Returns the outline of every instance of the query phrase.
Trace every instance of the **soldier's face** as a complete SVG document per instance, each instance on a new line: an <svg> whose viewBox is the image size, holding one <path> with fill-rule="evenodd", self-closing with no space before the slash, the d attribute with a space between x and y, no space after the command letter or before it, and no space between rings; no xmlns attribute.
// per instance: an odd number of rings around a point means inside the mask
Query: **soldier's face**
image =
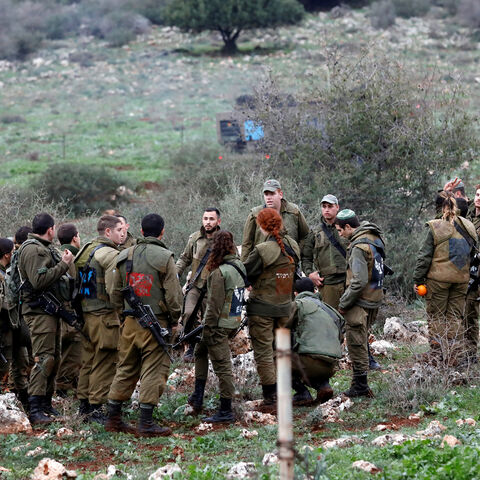
<svg viewBox="0 0 480 480"><path fill-rule="evenodd" d="M347 239L350 238L354 231L351 226L347 224L343 229L340 225L336 224L335 226L340 236Z"/></svg>
<svg viewBox="0 0 480 480"><path fill-rule="evenodd" d="M480 189L477 189L475 195L474 200L474 204L476 208L480 209Z"/></svg>
<svg viewBox="0 0 480 480"><path fill-rule="evenodd" d="M337 204L331 204L327 202L323 202L321 205L322 216L328 221L333 223L333 219L334 221L339 210L339 205Z"/></svg>
<svg viewBox="0 0 480 480"><path fill-rule="evenodd" d="M202 219L202 224L206 232L209 233L213 232L220 224L220 219L217 215L215 211L207 211L209 212L204 212Z"/></svg>
<svg viewBox="0 0 480 480"><path fill-rule="evenodd" d="M283 199L283 194L282 190L278 189L274 192L268 191L264 191L264 199L265 203L268 208L273 208L278 211L280 211L281 203L282 197Z"/></svg>
<svg viewBox="0 0 480 480"><path fill-rule="evenodd" d="M107 228L105 231L105 236L110 239L114 243L117 245L121 245L125 240L125 231L123 227L122 226L121 222L118 222L113 229Z"/></svg>

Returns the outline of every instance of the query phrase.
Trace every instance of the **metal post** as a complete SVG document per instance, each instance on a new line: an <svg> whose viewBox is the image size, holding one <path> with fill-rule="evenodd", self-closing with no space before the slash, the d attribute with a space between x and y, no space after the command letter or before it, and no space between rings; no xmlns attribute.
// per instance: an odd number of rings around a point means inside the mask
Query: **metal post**
<svg viewBox="0 0 480 480"><path fill-rule="evenodd" d="M285 328L276 329L277 377L278 429L278 437L280 473L280 480L293 480L294 476L293 426L292 403L291 354L290 330Z"/></svg>

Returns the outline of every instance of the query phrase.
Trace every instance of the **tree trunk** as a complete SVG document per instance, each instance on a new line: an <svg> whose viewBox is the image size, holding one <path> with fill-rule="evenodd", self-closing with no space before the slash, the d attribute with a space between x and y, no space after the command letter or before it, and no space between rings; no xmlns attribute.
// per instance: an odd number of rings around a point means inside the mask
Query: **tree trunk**
<svg viewBox="0 0 480 480"><path fill-rule="evenodd" d="M238 48L236 44L236 38L223 38L224 44L224 45L221 51L223 55L234 55L238 52Z"/></svg>

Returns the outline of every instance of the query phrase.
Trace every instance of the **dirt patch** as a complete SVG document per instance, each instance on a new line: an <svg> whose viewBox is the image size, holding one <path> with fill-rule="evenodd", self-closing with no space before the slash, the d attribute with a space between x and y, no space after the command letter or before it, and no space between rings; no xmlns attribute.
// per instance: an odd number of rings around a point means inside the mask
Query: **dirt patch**
<svg viewBox="0 0 480 480"><path fill-rule="evenodd" d="M119 171L123 171L134 170L134 166L130 165L117 165L119 166L114 166L114 169Z"/></svg>

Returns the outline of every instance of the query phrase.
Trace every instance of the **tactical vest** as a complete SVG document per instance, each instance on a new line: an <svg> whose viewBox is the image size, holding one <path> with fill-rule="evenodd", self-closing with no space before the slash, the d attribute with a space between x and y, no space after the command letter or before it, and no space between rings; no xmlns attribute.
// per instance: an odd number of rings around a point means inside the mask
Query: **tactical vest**
<svg viewBox="0 0 480 480"><path fill-rule="evenodd" d="M81 303L83 312L88 313L107 309L110 310L114 310L106 290L105 275L105 271L97 259L102 257L109 250L115 248L110 245L106 245L98 249L90 260L90 266L95 273L96 291L91 293L90 298L83 298ZM104 242L98 239L91 242L87 243L78 254L75 262L77 269L81 268L85 265L92 250Z"/></svg>
<svg viewBox="0 0 480 480"><path fill-rule="evenodd" d="M236 328L240 325L242 309L244 302L244 297L245 283L244 279L236 269L232 266L224 263L219 266L221 272L224 279L225 289L225 300L219 319L218 326L222 328ZM234 264L244 273L246 277L246 272L241 260L235 258L228 262Z"/></svg>
<svg viewBox="0 0 480 480"><path fill-rule="evenodd" d="M314 264L321 276L325 276L337 274L344 274L347 269L347 263L345 258L332 243L321 227L315 235L314 254ZM343 246L335 227L332 231L332 235L336 238L339 244ZM326 229L330 229L327 225Z"/></svg>
<svg viewBox="0 0 480 480"><path fill-rule="evenodd" d="M367 255L368 279L368 283L361 293L360 299L370 302L380 302L383 298L384 271L383 262L383 250L384 246L379 237L371 233L365 233L354 240L349 247L350 252L355 248L361 249ZM351 268L348 268L347 273L346 285L349 286L353 276Z"/></svg>
<svg viewBox="0 0 480 480"><path fill-rule="evenodd" d="M121 252L117 261L117 267L120 270L123 284L132 286L135 293L145 305L150 305L153 311L157 315L168 314L168 310L165 299L165 291L160 280L159 274L166 273L169 260L174 254L159 243L148 243L140 240L137 245ZM132 261L131 273L127 273L127 263L128 259ZM125 309L131 308L125 302Z"/></svg>
<svg viewBox="0 0 480 480"><path fill-rule="evenodd" d="M339 334L342 327L343 320L337 312L319 299L316 295L309 292L305 292L298 295L295 300L297 305L298 317L298 322L297 327L294 333L295 340L294 345L294 350L300 354L323 355L333 361L342 357L341 345L339 338Z"/></svg>
<svg viewBox="0 0 480 480"><path fill-rule="evenodd" d="M458 227L463 229L464 233L467 237L471 237L471 245L457 229L454 224L441 219L429 221L427 224L430 228L434 241L434 252L430 268L427 275L427 278L438 281L449 283L468 283L469 279L470 258L470 254L472 246L476 240L476 235L475 228L472 223L460 217L454 220Z"/></svg>
<svg viewBox="0 0 480 480"><path fill-rule="evenodd" d="M264 268L262 273L255 282L250 297L251 300L258 300L265 303L277 305L288 304L292 302L292 296L295 265L287 256L283 254L279 246L276 242L267 241L255 246L262 260Z"/></svg>

